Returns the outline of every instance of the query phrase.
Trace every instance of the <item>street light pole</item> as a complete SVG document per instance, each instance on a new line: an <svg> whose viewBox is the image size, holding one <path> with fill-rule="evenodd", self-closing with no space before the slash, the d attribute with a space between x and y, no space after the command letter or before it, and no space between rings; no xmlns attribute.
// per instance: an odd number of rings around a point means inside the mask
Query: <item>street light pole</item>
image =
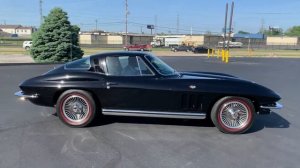
<svg viewBox="0 0 300 168"><path fill-rule="evenodd" d="M128 0L125 0L125 46L127 46L128 36L127 31L128 33Z"/></svg>
<svg viewBox="0 0 300 168"><path fill-rule="evenodd" d="M228 39L227 50L229 50L229 42L231 37L232 29L231 31L232 27L233 14L234 6L234 2L232 2L231 9L230 21L229 26Z"/></svg>
<svg viewBox="0 0 300 168"><path fill-rule="evenodd" d="M226 3L225 17L224 31L223 45L223 50L225 50L226 35L227 24L227 20L228 8L228 3Z"/></svg>

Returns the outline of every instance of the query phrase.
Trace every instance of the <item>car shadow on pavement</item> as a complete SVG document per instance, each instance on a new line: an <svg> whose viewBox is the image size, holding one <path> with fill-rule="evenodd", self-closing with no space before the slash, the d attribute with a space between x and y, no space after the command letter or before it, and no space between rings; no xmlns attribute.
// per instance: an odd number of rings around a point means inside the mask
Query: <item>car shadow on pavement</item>
<svg viewBox="0 0 300 168"><path fill-rule="evenodd" d="M181 119L161 118L141 117L135 117L115 116L105 116L101 115L103 116L99 116L91 126L91 127L96 126L107 125L115 123L123 123L142 124L147 124L164 125L168 125L187 126L191 126L210 127L214 127L213 123L209 120L203 119L205 120L187 119Z"/></svg>
<svg viewBox="0 0 300 168"><path fill-rule="evenodd" d="M278 114L272 111L270 115L257 115L254 122L252 126L246 133L251 133L259 131L265 128L289 128L290 124L290 122Z"/></svg>
<svg viewBox="0 0 300 168"><path fill-rule="evenodd" d="M211 120L205 119L202 120L198 119L181 119L161 118L141 117L137 117L115 116L109 116L99 115L89 127L93 127L107 125L115 123L122 123L143 124L168 125L187 126L211 127L215 127ZM289 128L290 124L290 122L281 116L274 112L270 112L272 113L269 115L256 115L254 122L252 126L245 134L247 134L257 132L265 128ZM57 116L57 114L55 113L51 115Z"/></svg>

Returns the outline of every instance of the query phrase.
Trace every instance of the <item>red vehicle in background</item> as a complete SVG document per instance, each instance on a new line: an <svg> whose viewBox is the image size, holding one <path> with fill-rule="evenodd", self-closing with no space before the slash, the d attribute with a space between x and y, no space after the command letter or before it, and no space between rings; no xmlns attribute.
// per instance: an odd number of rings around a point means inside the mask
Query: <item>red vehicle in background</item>
<svg viewBox="0 0 300 168"><path fill-rule="evenodd" d="M149 44L136 44L134 45L130 45L124 46L124 50L129 51L150 51L152 50L152 46Z"/></svg>

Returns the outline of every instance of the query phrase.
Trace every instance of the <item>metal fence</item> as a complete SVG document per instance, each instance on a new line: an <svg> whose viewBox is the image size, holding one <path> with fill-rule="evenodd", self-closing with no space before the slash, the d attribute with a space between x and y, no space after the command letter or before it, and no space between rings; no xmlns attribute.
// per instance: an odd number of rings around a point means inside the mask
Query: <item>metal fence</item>
<svg viewBox="0 0 300 168"><path fill-rule="evenodd" d="M248 49L252 49L273 50L300 50L300 43L273 43L275 44L269 43L267 45L267 40L265 39L252 39L242 38L234 39L233 37L232 41L235 42L240 42L243 44L241 48ZM123 48L124 44L123 43L125 42L118 40L110 40L109 42L103 41L97 41L85 42L81 42L80 46L86 48L114 48L119 49ZM32 39L16 38L0 38L0 47L22 47L24 41L29 41ZM205 36L204 39L203 45L208 47L211 48L218 48L219 46L219 42L224 40L221 36ZM145 44L145 42L141 41L135 41L134 44Z"/></svg>
<svg viewBox="0 0 300 168"><path fill-rule="evenodd" d="M232 41L235 42L241 42L242 44L243 45L239 48L255 49L270 50L300 50L300 43L267 43L267 40L265 39L254 39L242 38L234 39L233 37ZM223 38L219 37L221 38L210 38L212 39L206 38L204 44L204 45L210 48L216 48L220 47L218 43L221 41L223 41Z"/></svg>

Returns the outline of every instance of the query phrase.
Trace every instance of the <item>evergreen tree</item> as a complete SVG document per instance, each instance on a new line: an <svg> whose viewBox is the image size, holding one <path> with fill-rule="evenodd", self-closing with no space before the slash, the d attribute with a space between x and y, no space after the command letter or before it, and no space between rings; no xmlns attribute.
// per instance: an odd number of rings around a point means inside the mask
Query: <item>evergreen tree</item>
<svg viewBox="0 0 300 168"><path fill-rule="evenodd" d="M32 37L33 42L31 50L31 55L36 62L66 62L82 58L83 52L79 46L78 38L78 34L80 30L79 26L71 25L68 19L67 13L60 8L55 8L50 11L49 15L44 18L44 23L41 25L39 30L33 34L33 39Z"/></svg>

